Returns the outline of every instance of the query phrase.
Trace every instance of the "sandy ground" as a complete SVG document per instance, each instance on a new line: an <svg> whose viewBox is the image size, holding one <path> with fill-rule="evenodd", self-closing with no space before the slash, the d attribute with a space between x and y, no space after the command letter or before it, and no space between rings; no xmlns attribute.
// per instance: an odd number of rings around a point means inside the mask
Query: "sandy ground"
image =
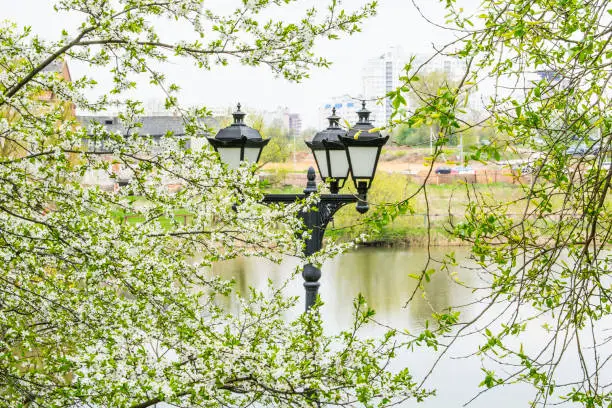
<svg viewBox="0 0 612 408"><path fill-rule="evenodd" d="M428 171L430 165L425 165L422 158L416 160L408 161L404 158L396 160L379 160L377 171L383 171L391 173L406 173L413 174L424 173ZM268 169L284 169L295 173L305 172L311 166L317 167L315 161L311 154L300 153L294 158L290 158L286 163L266 163L261 170L265 172ZM477 162L475 163L470 163L470 166L476 170L482 170L487 167ZM436 163L435 167L442 166L451 166L441 163Z"/></svg>

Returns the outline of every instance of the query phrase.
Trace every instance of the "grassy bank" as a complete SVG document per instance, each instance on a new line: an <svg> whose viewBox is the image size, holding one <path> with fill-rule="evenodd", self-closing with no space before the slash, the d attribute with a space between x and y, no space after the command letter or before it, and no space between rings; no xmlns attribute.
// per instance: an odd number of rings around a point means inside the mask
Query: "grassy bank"
<svg viewBox="0 0 612 408"><path fill-rule="evenodd" d="M368 195L371 211L364 216L355 211L355 205L348 205L338 211L332 224L327 227L326 236L340 240L350 240L365 233L369 236L367 245L388 246L422 246L428 243L435 245L460 245L461 241L453 237L448 231L452 229L452 225L462 220L469 200L468 191L506 202L520 199L523 193L519 186L506 183L476 184L467 184L459 182L452 184L430 184L426 186L427 202L425 198L425 192L421 191L410 200L411 211L398 217L390 223L379 228L374 228L372 224L364 222L378 207L398 202L412 196L420 189L421 185L411 181L411 177L398 173L379 172ZM292 193L301 192L303 188L296 186L288 186L277 183L266 181L263 187L267 193ZM351 180L348 180L342 193L355 193ZM280 176L271 180L282 180ZM521 212L517 206L516 212Z"/></svg>
<svg viewBox="0 0 612 408"><path fill-rule="evenodd" d="M471 195L475 192L506 202L522 197L522 190L518 186L504 183L480 185L476 184L466 185L462 183L433 185L427 185L426 190L428 205L425 199L425 195L422 190L410 200L411 211L396 218L392 222L374 229L373 224L365 222L379 207L395 203L415 194L421 186L411 181L410 177L400 174L379 172L368 195L371 211L364 216L356 212L354 204L345 206L337 212L333 222L326 228L326 237L346 241L359 237L363 232L369 236L366 245L377 246L423 246L429 243L433 245L462 245L461 241L455 238L449 232L455 224L463 219L468 199L468 187ZM158 219L163 227L170 229L174 226L192 222L192 215L184 210L177 210L172 218L163 216ZM262 183L263 190L267 193L301 193L303 187L285 185L281 182L273 183L268 180ZM133 224L137 224L145 221L144 217L118 210L112 216L119 222ZM342 193L355 193L351 180L348 180ZM133 201L143 203L145 198L135 197ZM282 176L275 179L282 180Z"/></svg>
<svg viewBox="0 0 612 408"><path fill-rule="evenodd" d="M453 184L426 185L427 202L425 198L425 192L421 191L410 200L411 211L396 218L391 222L379 228L375 228L372 224L364 222L368 215L362 216L356 212L353 205L346 206L336 214L333 224L328 227L327 236L342 240L348 240L356 237L363 233L367 233L369 245L394 246L421 246L429 243L433 245L460 245L461 241L453 237L449 232L453 225L463 220L466 207L469 201L468 188L471 194L477 193L506 202L520 198L523 193L519 186L504 183L494 184L470 184L457 183ZM421 186L410 181L409 177L399 174L379 173L368 195L371 210L376 210L378 206L383 206L403 200L414 195Z"/></svg>

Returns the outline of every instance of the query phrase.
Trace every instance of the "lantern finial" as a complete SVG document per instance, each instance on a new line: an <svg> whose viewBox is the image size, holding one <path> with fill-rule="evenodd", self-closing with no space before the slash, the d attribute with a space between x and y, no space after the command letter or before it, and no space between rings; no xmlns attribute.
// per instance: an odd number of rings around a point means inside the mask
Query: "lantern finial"
<svg viewBox="0 0 612 408"><path fill-rule="evenodd" d="M329 125L328 129L335 129L339 128L339 124L340 116L339 118L336 114L336 110L335 106L332 110L332 115L327 118L329 121Z"/></svg>
<svg viewBox="0 0 612 408"><path fill-rule="evenodd" d="M244 118L246 115L245 113L241 111L241 105L239 102L237 105L237 109L232 115L234 119L234 125L243 125L244 123Z"/></svg>
<svg viewBox="0 0 612 408"><path fill-rule="evenodd" d="M361 124L369 124L370 122L369 117L371 113L366 107L366 101L362 99L362 109L358 111L357 112L359 118L358 123Z"/></svg>
<svg viewBox="0 0 612 408"><path fill-rule="evenodd" d="M375 175L379 157L383 146L389 138L389 136L383 136L372 124L369 118L371 112L366 107L366 101L362 99L362 107L358 112L359 120L348 132L346 136L339 136L346 149L352 177L355 186L361 196L365 197L368 190ZM364 200L360 199L362 202L358 206L358 211L367 211Z"/></svg>
<svg viewBox="0 0 612 408"><path fill-rule="evenodd" d="M307 186L305 190L303 191L306 193L313 193L317 191L316 181L315 183L316 176L315 169L311 166L310 166L307 172Z"/></svg>

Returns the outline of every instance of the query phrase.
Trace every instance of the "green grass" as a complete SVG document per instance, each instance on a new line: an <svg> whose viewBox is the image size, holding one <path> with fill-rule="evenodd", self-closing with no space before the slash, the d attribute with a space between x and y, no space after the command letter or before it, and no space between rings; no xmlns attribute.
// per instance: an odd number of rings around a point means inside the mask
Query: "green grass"
<svg viewBox="0 0 612 408"><path fill-rule="evenodd" d="M287 185L283 186L274 186L267 184L269 185L263 185L262 188L265 193L274 194L287 194L302 193L304 189L304 187L291 186Z"/></svg>
<svg viewBox="0 0 612 408"><path fill-rule="evenodd" d="M453 215L453 223L460 222L469 201L468 188L471 194L477 193L505 202L522 197L523 193L519 186L503 183L466 185L462 183L450 184L430 185L426 186L430 218L427 219L428 208L422 191L410 200L413 214L409 213L400 216L379 230L374 229L372 225L364 225L364 217L356 212L353 205L344 206L334 217L334 223L327 228L326 236L342 240L348 240L365 233L369 235L369 240L373 242L394 245L422 245L427 243L427 226L431 226L431 243L442 245L458 243L445 229L450 227L449 212ZM368 196L371 210L376 210L376 206L397 202L413 195L421 185L411 182L405 175L380 173L376 177ZM519 203L516 209L511 208L509 212L519 212Z"/></svg>
<svg viewBox="0 0 612 408"><path fill-rule="evenodd" d="M453 222L460 222L469 200L467 189L486 195L496 200L505 202L522 197L523 191L516 185L502 183L465 185L461 183L452 184L427 185L430 219L426 219L427 208L422 191L410 201L413 212L397 217L394 221L378 230L373 230L372 225L364 225L364 217L355 211L355 204L344 206L334 217L334 222L327 227L326 237L342 240L348 240L356 237L363 233L369 233L371 242L383 245L424 245L427 241L427 224L430 223L431 243L442 245L454 244L458 242L444 230L449 227L449 210L454 215ZM411 182L409 177L401 174L389 174L380 172L377 176L367 197L373 211L377 206L400 201L414 194L421 185ZM304 187L275 185L265 181L260 184L265 193L280 194L302 193ZM189 223L189 212L180 209L174 212L178 219L163 216L159 220L163 228L171 229L176 221L181 224L185 222ZM112 217L118 222L126 222L132 226L146 221L144 217L116 210ZM352 183L349 179L342 193L354 193ZM133 197L135 202L146 203L143 197ZM519 203L515 209L511 208L509 212L520 212Z"/></svg>

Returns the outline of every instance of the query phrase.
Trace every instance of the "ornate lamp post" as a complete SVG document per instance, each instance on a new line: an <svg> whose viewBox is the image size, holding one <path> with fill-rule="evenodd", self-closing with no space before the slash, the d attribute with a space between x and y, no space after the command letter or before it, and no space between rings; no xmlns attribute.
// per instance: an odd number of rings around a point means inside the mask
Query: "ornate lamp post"
<svg viewBox="0 0 612 408"><path fill-rule="evenodd" d="M316 208L300 214L306 227L313 232L306 243L305 255L309 256L321 250L325 229L337 211L346 204L357 203L356 209L361 213L368 211L367 192L372 183L381 149L388 139L379 133L368 133L373 127L369 122L370 111L365 110L365 101L359 113L359 122L347 133L338 126L339 119L334 109L329 119L329 127L315 135L312 141L306 143L312 150L322 179L330 181L330 194L322 194ZM258 158L268 140L263 140L257 131L246 126L243 121L245 114L238 109L234 114L235 123L229 127L219 131L215 137L208 139L224 161L231 167L236 168L242 160L256 161L249 158ZM291 203L304 198L317 191L315 180L316 176L314 168L310 166L308 170L306 187L302 194L266 194L262 203ZM306 311L314 304L320 284L321 270L313 265L309 264L305 266L302 274L306 293ZM337 194L345 183L349 172L353 174L353 181L359 194ZM256 153L246 153L247 148L258 149ZM232 129L239 126L239 131ZM228 152L228 148L236 150Z"/></svg>

